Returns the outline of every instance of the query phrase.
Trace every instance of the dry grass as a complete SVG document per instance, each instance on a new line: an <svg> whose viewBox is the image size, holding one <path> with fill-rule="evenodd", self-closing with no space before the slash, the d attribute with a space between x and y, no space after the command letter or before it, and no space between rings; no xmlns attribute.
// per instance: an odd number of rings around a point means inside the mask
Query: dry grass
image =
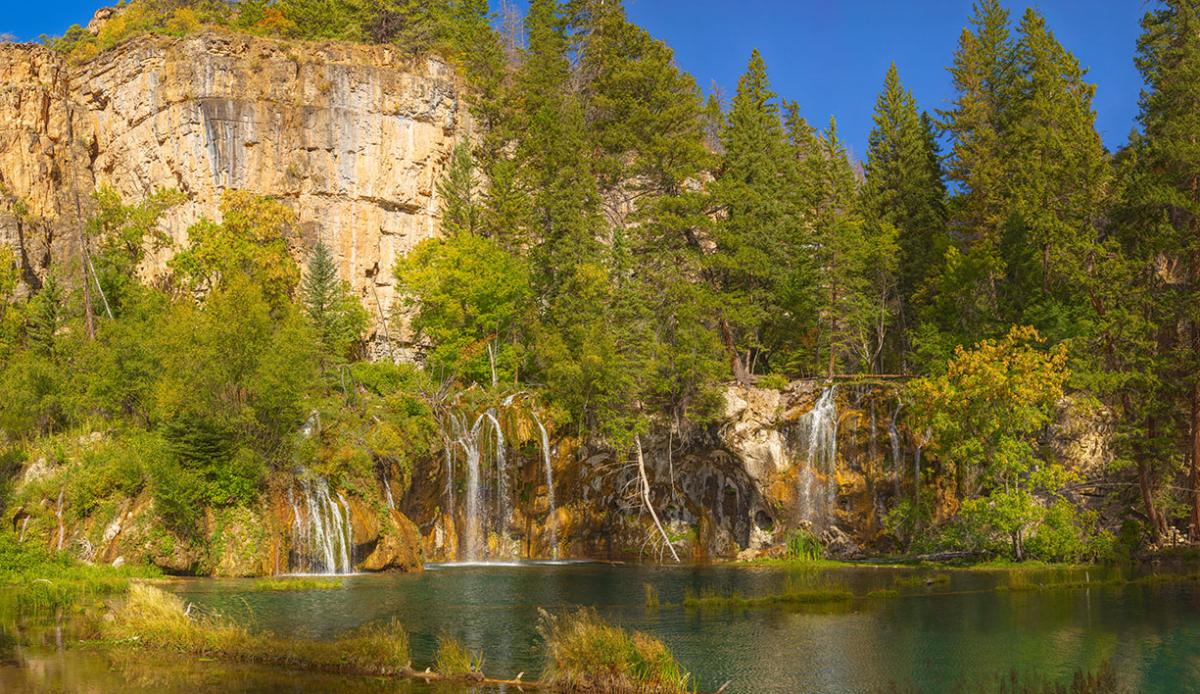
<svg viewBox="0 0 1200 694"><path fill-rule="evenodd" d="M543 611L540 630L545 641L546 661L543 682L554 689L567 692L602 692L614 694L676 694L694 691L690 683L690 676L680 665L662 642L639 632L631 633L603 621L593 610L582 609L576 612L554 617Z"/></svg>
<svg viewBox="0 0 1200 694"><path fill-rule="evenodd" d="M110 640L183 653L248 662L324 671L372 675L391 675L406 672L409 661L408 634L397 624L367 627L334 641L321 641L283 638L267 633L252 633L217 616L191 616L179 597L147 585L135 584L130 587L128 600L115 611L112 621L105 624L101 633Z"/></svg>

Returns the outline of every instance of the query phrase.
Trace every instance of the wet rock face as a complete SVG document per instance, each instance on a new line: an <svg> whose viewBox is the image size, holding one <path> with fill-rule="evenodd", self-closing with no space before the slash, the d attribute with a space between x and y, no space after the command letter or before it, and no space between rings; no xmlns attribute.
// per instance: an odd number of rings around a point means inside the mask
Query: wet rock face
<svg viewBox="0 0 1200 694"><path fill-rule="evenodd" d="M296 211L306 248L321 240L331 247L341 271L374 316L389 309L393 299L391 270L396 260L420 240L437 234L439 216L436 185L457 139L466 132L467 113L452 68L435 60L413 62L387 47L287 42L214 32L182 38L141 37L81 65L68 66L59 55L37 45L0 45L0 240L20 247L33 275L40 277L52 259L69 258L75 251L78 219L88 214L91 193L99 184L111 185L132 202L160 187L177 188L188 200L166 216L163 223L178 247L186 243L186 228L203 216L217 218L221 192L234 187L278 197ZM148 259L147 274L162 272L170 250Z"/></svg>

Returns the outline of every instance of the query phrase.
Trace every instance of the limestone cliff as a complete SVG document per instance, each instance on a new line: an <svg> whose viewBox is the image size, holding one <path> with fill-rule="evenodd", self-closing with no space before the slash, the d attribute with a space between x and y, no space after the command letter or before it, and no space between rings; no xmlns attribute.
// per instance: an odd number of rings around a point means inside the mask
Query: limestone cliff
<svg viewBox="0 0 1200 694"><path fill-rule="evenodd" d="M184 192L187 201L169 213L163 223L178 247L186 243L186 229L203 215L218 219L217 203L224 189L238 188L278 197L296 211L305 248L321 239L333 249L343 275L375 316L386 316L394 299L391 272L395 259L422 239L438 233L437 181L456 141L469 129L467 109L452 68L434 59L415 62L386 46L286 42L212 31L179 39L146 35L85 63L71 66L58 54L36 45L0 44L0 241L20 249L28 283L37 287L53 260L68 273L78 246L79 220L89 213L91 191L106 183L133 202L162 186ZM148 261L148 275L161 272L170 250Z"/></svg>

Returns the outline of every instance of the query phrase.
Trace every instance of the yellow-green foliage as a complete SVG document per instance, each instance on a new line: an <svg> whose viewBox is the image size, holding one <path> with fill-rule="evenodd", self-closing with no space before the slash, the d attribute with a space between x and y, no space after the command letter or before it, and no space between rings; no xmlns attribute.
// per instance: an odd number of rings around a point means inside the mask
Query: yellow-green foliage
<svg viewBox="0 0 1200 694"><path fill-rule="evenodd" d="M181 7L174 3L157 0L137 0L118 5L118 11L102 25L96 36L78 25L74 25L61 37L46 41L51 48L66 53L72 62L82 62L138 36L152 34L182 37L194 32L205 26L215 26L223 21L220 3L197 3L191 6Z"/></svg>
<svg viewBox="0 0 1200 694"><path fill-rule="evenodd" d="M689 683L690 678L663 643L640 632L631 633L603 621L592 609L582 609L576 612L554 617L543 611L539 628L545 640L546 660L543 681L552 687L566 692L608 692L613 694L638 693L668 694L694 691Z"/></svg>
<svg viewBox="0 0 1200 694"><path fill-rule="evenodd" d="M462 642L450 635L444 633L438 636L435 670L441 675L448 678L456 678L474 676L481 676L483 661L482 653L469 651Z"/></svg>
<svg viewBox="0 0 1200 694"><path fill-rule="evenodd" d="M326 641L282 638L269 633L254 633L216 616L190 616L182 600L177 596L144 584L133 584L127 601L116 609L112 620L102 624L102 634L108 639L189 654L314 670L376 675L392 675L404 672L409 662L409 645L407 632L394 621L386 626L369 626L336 640Z"/></svg>

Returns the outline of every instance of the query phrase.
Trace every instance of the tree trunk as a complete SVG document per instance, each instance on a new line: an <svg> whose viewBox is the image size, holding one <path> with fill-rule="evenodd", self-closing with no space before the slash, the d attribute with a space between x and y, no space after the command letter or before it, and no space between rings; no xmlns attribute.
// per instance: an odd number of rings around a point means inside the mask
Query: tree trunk
<svg viewBox="0 0 1200 694"><path fill-rule="evenodd" d="M731 327L726 319L722 318L718 321L723 341L730 357L732 375L737 382L742 385L748 385L750 381L749 373L738 353L733 337Z"/></svg>
<svg viewBox="0 0 1200 694"><path fill-rule="evenodd" d="M643 502L650 514L666 545L676 562L681 562L651 502L650 487L645 468L643 453L639 437L635 437L637 456L638 470L641 481L641 494Z"/></svg>
<svg viewBox="0 0 1200 694"><path fill-rule="evenodd" d="M1193 541L1200 539L1200 379L1193 385L1191 398L1190 465L1190 472L1191 520L1189 528L1189 539ZM1195 324L1192 329L1193 337L1193 349L1200 353L1200 343L1197 339L1200 335Z"/></svg>

